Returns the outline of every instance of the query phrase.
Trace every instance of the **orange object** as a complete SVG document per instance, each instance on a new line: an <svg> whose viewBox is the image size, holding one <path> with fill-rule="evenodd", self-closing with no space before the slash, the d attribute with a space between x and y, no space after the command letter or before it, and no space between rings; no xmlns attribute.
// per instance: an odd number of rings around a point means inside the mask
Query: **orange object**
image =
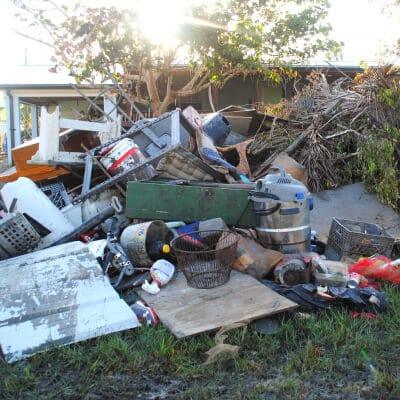
<svg viewBox="0 0 400 400"><path fill-rule="evenodd" d="M248 146L252 143L254 139L250 139L245 141L238 144L225 147L216 147L219 153L230 163L235 166L238 172L246 175L251 176L251 170L248 162L247 157L246 151Z"/></svg>
<svg viewBox="0 0 400 400"><path fill-rule="evenodd" d="M5 183L14 181L20 177L26 177L34 181L39 181L54 178L71 173L67 169L60 167L55 167L47 165L29 164L27 163L38 150L39 146L39 138L34 138L12 149L12 157L14 162L14 166L0 174L0 182ZM70 152L82 152L81 144L90 149L97 146L101 143L98 134L93 133L89 134L79 131L74 131L72 134L65 131L59 135L60 145L60 150Z"/></svg>
<svg viewBox="0 0 400 400"><path fill-rule="evenodd" d="M37 151L39 146L39 139L35 138L24 143L12 149L12 157L14 162L14 166L8 169L1 174L0 175L0 182L10 182L14 181L20 177L26 177L34 181L38 181L53 178L70 173L67 170L61 167L53 167L46 165L36 165L27 163Z"/></svg>

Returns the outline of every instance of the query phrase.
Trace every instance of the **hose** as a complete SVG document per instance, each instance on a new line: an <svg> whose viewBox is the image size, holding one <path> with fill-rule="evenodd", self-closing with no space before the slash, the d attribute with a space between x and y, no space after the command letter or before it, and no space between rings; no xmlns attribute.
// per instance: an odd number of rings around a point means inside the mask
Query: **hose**
<svg viewBox="0 0 400 400"><path fill-rule="evenodd" d="M274 206L268 209L258 210L254 208L254 203L259 202L254 200L251 198L271 199L273 200L280 201L280 198L274 194L256 191L251 191L250 194L250 198L253 202L253 213L256 215L262 216L266 216L271 215L277 211L281 208L281 204L280 202L278 203Z"/></svg>

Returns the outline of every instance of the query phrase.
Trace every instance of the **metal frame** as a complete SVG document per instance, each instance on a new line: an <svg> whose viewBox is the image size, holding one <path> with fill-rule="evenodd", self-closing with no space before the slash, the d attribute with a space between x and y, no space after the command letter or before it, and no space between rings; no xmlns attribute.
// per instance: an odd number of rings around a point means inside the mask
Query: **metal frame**
<svg viewBox="0 0 400 400"><path fill-rule="evenodd" d="M31 112L32 130L32 138L36 138L37 137L39 132L38 129L38 118L37 105L35 104L31 104Z"/></svg>
<svg viewBox="0 0 400 400"><path fill-rule="evenodd" d="M6 139L7 163L10 167L12 164L12 149L14 146L14 122L12 102L12 98L11 94L7 91L6 100L6 113L7 117L6 124Z"/></svg>
<svg viewBox="0 0 400 400"><path fill-rule="evenodd" d="M135 165L129 169L122 172L88 190L84 193L78 196L73 199L73 203L76 204L87 199L88 198L101 192L128 177L135 172L152 163L156 162L162 158L170 151L172 151L181 146L175 146L173 147L168 147L154 157L150 157L142 162ZM86 179L90 179L87 177L90 175L87 175Z"/></svg>

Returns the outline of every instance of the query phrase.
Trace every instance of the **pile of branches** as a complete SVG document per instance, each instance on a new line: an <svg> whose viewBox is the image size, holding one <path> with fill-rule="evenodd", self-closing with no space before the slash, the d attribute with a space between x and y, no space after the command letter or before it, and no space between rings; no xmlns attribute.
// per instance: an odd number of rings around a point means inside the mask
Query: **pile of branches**
<svg viewBox="0 0 400 400"><path fill-rule="evenodd" d="M284 110L284 116L295 122L291 124L292 129L297 131L297 135L303 135L304 139L294 153L294 158L306 167L309 178L309 189L315 192L334 187L361 177L363 172L357 169L357 163L361 145L367 141L373 140L376 133L388 127L400 128L400 69L393 67L384 67L376 69L370 69L353 79L344 75L330 84L323 72L312 72L308 77L308 83L290 100L284 100L284 104L275 108Z"/></svg>

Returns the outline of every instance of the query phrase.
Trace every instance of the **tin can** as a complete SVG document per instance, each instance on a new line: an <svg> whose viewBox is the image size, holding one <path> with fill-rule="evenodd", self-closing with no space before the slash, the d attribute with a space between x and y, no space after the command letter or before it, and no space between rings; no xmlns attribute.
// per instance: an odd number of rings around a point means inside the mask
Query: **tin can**
<svg viewBox="0 0 400 400"><path fill-rule="evenodd" d="M351 288L353 289L358 287L361 281L361 277L360 274L356 273L349 273L347 283L347 287Z"/></svg>

